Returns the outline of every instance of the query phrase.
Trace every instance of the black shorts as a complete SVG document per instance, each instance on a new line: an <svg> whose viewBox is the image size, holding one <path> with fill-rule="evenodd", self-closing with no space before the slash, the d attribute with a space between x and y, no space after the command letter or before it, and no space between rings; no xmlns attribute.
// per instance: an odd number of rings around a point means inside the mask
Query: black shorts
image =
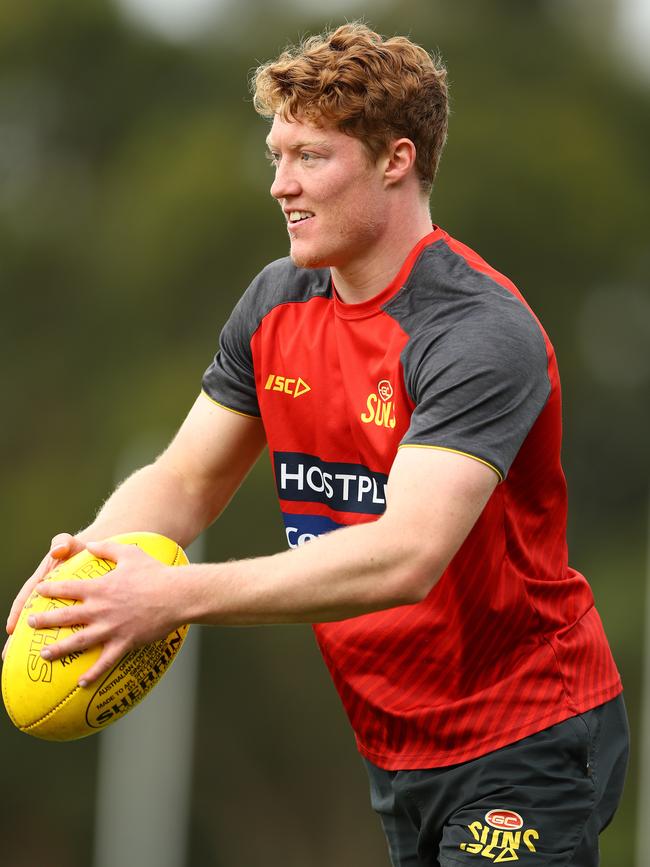
<svg viewBox="0 0 650 867"><path fill-rule="evenodd" d="M447 767L420 770L386 771L366 761L370 781L372 806L380 816L394 867L486 867L490 864L510 863L523 867L595 867L599 864L598 836L612 818L620 800L627 767L629 735L624 699L620 696L600 706L472 761Z"/></svg>

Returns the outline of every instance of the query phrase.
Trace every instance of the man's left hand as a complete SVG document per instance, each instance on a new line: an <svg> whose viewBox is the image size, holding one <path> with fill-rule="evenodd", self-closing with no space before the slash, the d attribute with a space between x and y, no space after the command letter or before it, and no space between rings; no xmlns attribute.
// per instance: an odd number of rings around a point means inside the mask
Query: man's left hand
<svg viewBox="0 0 650 867"><path fill-rule="evenodd" d="M124 654L138 646L165 637L177 624L172 619L169 593L177 581L172 569L146 554L136 546L107 541L87 543L86 548L96 556L115 562L115 568L103 577L86 580L43 581L34 588L43 597L73 599L76 604L31 615L28 620L29 626L38 629L79 625L85 627L48 646L40 654L45 658L52 660L99 645L104 645L100 658L80 678L79 685L85 686L109 671Z"/></svg>

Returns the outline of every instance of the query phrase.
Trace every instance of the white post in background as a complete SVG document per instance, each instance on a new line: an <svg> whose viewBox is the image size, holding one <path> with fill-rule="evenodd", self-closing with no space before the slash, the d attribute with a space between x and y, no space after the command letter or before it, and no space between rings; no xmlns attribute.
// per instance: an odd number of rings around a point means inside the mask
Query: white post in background
<svg viewBox="0 0 650 867"><path fill-rule="evenodd" d="M184 644L170 669L148 696L124 718L100 734L93 867L115 867L120 864L141 867L185 867L190 813L195 709L199 638L198 627L190 628ZM201 560L196 541L187 551L190 559Z"/></svg>
<svg viewBox="0 0 650 867"><path fill-rule="evenodd" d="M136 865L140 867L186 867L193 759L195 707L199 656L199 629L194 625L189 630L183 646L170 668L149 695L122 719L99 734L99 751L96 799L93 867L115 867L119 865ZM190 561L203 560L203 541L200 536L186 551ZM145 461L125 460L128 469ZM142 449L131 449L130 459Z"/></svg>
<svg viewBox="0 0 650 867"><path fill-rule="evenodd" d="M643 634L642 665L639 735L639 756L638 799L636 821L637 826L636 841L636 867L647 867L650 850L650 487L649 485L648 506L648 520L646 564L645 599Z"/></svg>

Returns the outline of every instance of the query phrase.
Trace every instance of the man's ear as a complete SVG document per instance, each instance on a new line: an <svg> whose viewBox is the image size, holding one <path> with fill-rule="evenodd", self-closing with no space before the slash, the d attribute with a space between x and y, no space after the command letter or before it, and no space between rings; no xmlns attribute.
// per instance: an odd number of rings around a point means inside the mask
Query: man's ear
<svg viewBox="0 0 650 867"><path fill-rule="evenodd" d="M387 186L402 182L414 169L416 158L416 149L414 144L409 138L401 138L393 141L389 144L388 151L382 158L384 167L384 179Z"/></svg>

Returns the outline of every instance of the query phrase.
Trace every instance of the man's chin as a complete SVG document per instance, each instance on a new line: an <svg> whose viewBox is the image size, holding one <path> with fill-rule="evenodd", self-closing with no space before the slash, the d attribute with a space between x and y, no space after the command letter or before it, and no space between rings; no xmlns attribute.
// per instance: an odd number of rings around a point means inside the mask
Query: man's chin
<svg viewBox="0 0 650 867"><path fill-rule="evenodd" d="M290 252L290 257L294 265L299 268L312 269L326 267L330 264L327 257L323 254L319 255L314 251L308 251L296 249L296 245L291 245Z"/></svg>

